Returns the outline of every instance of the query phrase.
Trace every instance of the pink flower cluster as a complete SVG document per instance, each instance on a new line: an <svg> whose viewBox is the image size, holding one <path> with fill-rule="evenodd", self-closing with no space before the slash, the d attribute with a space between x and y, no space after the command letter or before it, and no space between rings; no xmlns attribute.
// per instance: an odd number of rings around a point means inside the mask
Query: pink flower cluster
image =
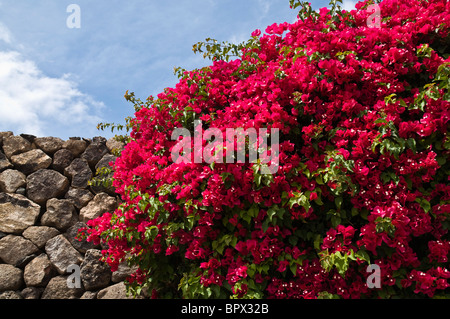
<svg viewBox="0 0 450 319"><path fill-rule="evenodd" d="M115 163L114 185L125 203L118 209L89 222L88 240L108 244L103 254L113 270L127 257L139 266L139 271L128 280L131 285L147 285L154 290L153 296L186 296L292 298L317 298L329 293L343 298L431 296L448 293L448 272L450 197L449 173L450 133L449 129L450 103L448 99L450 2L443 0L385 0L379 5L382 17L381 29L366 26L368 1L358 3L355 10L332 18L327 7L303 21L270 25L263 34L259 29L251 34L256 44L247 45L240 58L229 62L216 61L209 67L184 73L177 85L152 98L136 112L130 142ZM172 163L170 153L176 142L171 140L171 132L180 126L193 130L193 119L202 119L204 128L278 128L280 132L279 171L273 175L258 175L255 163L216 164L196 163ZM366 268L369 263L380 265L382 288L368 289ZM333 263L326 271L325 262Z"/></svg>

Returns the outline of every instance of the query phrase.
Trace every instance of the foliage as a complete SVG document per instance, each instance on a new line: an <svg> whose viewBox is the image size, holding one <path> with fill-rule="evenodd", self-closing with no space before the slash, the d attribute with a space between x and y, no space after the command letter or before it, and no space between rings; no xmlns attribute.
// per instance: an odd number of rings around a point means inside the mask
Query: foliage
<svg viewBox="0 0 450 319"><path fill-rule="evenodd" d="M352 12L343 12L334 0L331 11L325 7L315 13L308 4L291 1L292 8L300 8L298 22L271 25L262 33L257 29L248 42L236 46L210 39L193 47L213 60L211 66L190 71L177 68L179 83L143 103L127 92L126 98L135 104L135 118L128 120L129 141L115 165L113 183L124 202L118 209L89 222L88 240L105 244L104 257L114 272L122 260L139 267L126 283L135 295L145 288L149 288L155 298L345 298L440 297L449 296L448 269L450 209L449 53L450 3L443 0L386 0L380 3L381 29L367 27L369 1L358 3ZM204 128L278 128L280 132L279 170L273 175L259 175L256 163L173 163L170 152L177 141L170 140L173 129L183 127L192 130L195 119L202 119ZM368 264L377 264L381 270L381 288L371 289L366 285Z"/></svg>

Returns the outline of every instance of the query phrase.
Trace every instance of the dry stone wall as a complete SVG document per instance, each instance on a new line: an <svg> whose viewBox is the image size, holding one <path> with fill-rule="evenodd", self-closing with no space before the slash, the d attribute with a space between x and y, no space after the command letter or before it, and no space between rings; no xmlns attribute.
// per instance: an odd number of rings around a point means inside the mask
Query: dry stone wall
<svg viewBox="0 0 450 319"><path fill-rule="evenodd" d="M54 137L37 137L30 135L15 135L11 132L0 132L0 299L103 299L126 298L124 280L133 270L122 264L114 275L107 266L100 261L102 248L85 241L78 241L75 237L79 229L86 226L86 222L116 208L120 202L113 189L100 186L91 186L87 183L95 176L98 168L107 166L116 159L113 149L121 149L124 145L112 139L108 140L102 137L95 137L91 139L73 138L66 140ZM80 289L68 284L68 277L72 276L71 265L77 265L80 272Z"/></svg>

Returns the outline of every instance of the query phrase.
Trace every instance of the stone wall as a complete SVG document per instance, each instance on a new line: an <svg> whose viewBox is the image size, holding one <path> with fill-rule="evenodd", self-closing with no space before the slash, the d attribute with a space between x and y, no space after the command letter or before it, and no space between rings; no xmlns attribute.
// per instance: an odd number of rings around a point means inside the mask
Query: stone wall
<svg viewBox="0 0 450 319"><path fill-rule="evenodd" d="M99 261L101 254L101 248L85 241L78 241L75 237L79 228L86 226L87 221L117 207L120 200L115 194L113 189L100 186L89 186L88 183L96 173L98 168L106 166L116 158L113 154L115 148L120 149L124 146L113 139L107 140L101 136L91 139L71 138L65 141L54 137L39 138L31 135L15 135L11 132L0 132L0 299L79 299L101 299L126 298L123 280L132 270L123 264L113 275L108 266ZM71 265L79 265L81 288L70 288L67 279L72 276Z"/></svg>

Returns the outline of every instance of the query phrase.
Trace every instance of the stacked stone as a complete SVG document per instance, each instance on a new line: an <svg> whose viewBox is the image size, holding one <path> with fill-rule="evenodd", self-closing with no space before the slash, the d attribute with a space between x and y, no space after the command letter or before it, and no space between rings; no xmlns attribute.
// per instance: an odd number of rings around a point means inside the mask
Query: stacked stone
<svg viewBox="0 0 450 319"><path fill-rule="evenodd" d="M106 167L116 159L114 149L121 149L124 145L113 139L107 140L101 136L92 139L72 138L66 141L55 137L38 137L23 134L15 136L12 132L0 132L0 299L65 299L126 298L123 281L133 270L123 264L113 275L107 265L100 261L102 248L75 238L79 229L86 226L86 222L107 212L113 212L117 207L120 200L115 194L113 189L88 184L99 168ZM70 288L67 281L71 273L67 269L72 265L79 265L81 288Z"/></svg>

